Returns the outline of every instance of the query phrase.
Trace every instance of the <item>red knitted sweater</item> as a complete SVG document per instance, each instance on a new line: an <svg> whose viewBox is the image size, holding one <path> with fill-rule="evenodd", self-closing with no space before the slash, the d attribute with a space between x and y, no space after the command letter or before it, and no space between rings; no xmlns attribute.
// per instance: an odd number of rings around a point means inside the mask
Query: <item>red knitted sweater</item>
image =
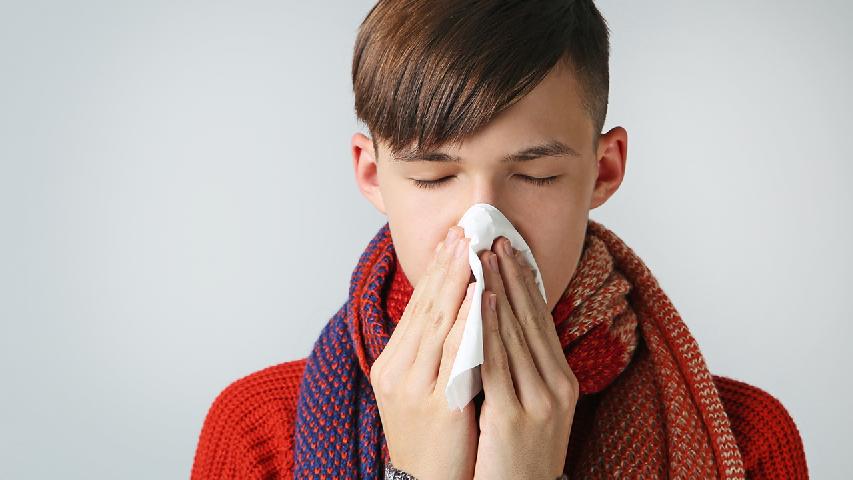
<svg viewBox="0 0 853 480"><path fill-rule="evenodd" d="M241 378L228 385L216 398L209 409L200 434L191 474L192 480L220 479L293 479L293 441L296 409L300 382L307 357L268 367ZM740 381L717 375L713 377L742 455L747 479L795 479L808 478L806 461L801 439L795 423L779 400L763 390ZM569 443L582 442L589 429L597 403L597 395L588 395L578 400ZM407 297L396 277L391 284L386 306L390 314L399 317L406 304L396 299Z"/></svg>

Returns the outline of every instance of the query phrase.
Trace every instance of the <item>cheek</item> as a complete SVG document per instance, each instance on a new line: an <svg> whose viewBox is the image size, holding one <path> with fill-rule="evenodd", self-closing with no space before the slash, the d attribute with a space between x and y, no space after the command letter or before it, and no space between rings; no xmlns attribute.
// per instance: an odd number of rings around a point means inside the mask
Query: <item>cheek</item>
<svg viewBox="0 0 853 480"><path fill-rule="evenodd" d="M392 227L392 236L397 257L400 264L410 284L414 287L426 273L436 256L435 249L439 243L443 241L446 236L447 231L432 227L427 230L423 229L423 222L417 222L417 216L413 216L400 222L395 220L393 224L389 218L389 223Z"/></svg>
<svg viewBox="0 0 853 480"><path fill-rule="evenodd" d="M550 285L546 284L548 289L549 301L549 306L553 309L567 290L573 279L577 276L578 272L577 268L582 251L583 241L582 234L579 239L567 236L565 253L556 262L549 265L549 278L545 281L550 281Z"/></svg>
<svg viewBox="0 0 853 480"><path fill-rule="evenodd" d="M546 283L546 291L548 295L548 303L549 311L553 310L554 306L558 303L562 294L565 290L565 280L563 275L555 275L556 271L554 270L549 270L549 278L544 279Z"/></svg>
<svg viewBox="0 0 853 480"><path fill-rule="evenodd" d="M528 242L531 246L544 283L549 311L554 308L566 290L575 272L583 242L583 230L576 232L573 223L559 222L552 222L546 231L540 228L535 231L533 240Z"/></svg>

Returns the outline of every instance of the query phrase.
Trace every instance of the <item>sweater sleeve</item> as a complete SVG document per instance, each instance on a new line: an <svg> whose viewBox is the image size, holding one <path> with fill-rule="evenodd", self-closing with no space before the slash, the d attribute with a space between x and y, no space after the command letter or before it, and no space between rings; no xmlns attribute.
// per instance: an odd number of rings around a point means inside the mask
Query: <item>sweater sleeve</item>
<svg viewBox="0 0 853 480"><path fill-rule="evenodd" d="M285 363L266 368L234 381L219 393L208 410L199 437L191 473L191 480L258 479L291 479L293 470L292 444L298 386L304 364L304 360Z"/></svg>
<svg viewBox="0 0 853 480"><path fill-rule="evenodd" d="M740 381L725 377L714 375L714 380L743 458L747 478L756 480L785 478L794 480L799 479L808 479L808 471L801 437L794 421L780 401L762 389Z"/></svg>

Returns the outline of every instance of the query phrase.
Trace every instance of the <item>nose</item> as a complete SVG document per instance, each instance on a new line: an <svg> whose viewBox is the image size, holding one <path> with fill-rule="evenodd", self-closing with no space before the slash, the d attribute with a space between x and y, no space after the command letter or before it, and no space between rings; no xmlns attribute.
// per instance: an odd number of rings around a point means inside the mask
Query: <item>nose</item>
<svg viewBox="0 0 853 480"><path fill-rule="evenodd" d="M473 188L471 192L470 205L477 203L484 203L492 205L496 208L500 209L499 201L499 192L495 182L492 181L495 180L488 175L482 175L480 176L475 176L473 183Z"/></svg>

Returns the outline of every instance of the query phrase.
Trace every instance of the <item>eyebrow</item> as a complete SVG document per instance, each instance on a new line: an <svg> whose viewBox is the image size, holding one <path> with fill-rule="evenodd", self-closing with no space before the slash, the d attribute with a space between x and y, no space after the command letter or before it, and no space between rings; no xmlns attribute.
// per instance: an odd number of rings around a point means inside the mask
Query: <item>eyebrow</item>
<svg viewBox="0 0 853 480"><path fill-rule="evenodd" d="M510 163L527 161L542 157L555 156L565 156L580 157L581 155L575 150L569 146L557 140L553 140L545 143L528 147L511 154L506 155L501 159L501 163ZM396 154L391 157L397 162L419 162L423 161L432 162L442 162L461 163L463 158L436 151L426 152L409 151L400 154Z"/></svg>

